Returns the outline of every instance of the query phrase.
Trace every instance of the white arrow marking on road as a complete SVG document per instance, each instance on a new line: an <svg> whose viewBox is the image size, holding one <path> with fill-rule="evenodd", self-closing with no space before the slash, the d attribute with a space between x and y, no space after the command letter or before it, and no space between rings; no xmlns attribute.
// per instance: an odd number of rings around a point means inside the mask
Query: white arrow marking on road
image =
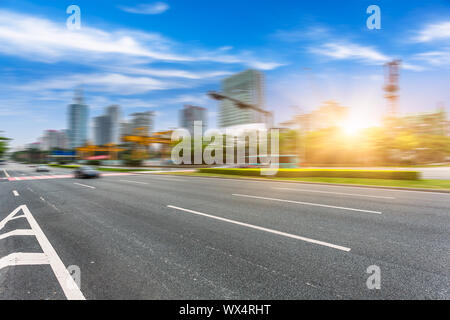
<svg viewBox="0 0 450 320"><path fill-rule="evenodd" d="M72 300L85 300L85 298L74 280L66 268L53 247L34 218L26 205L21 205L12 212L4 219L0 223L0 231L10 220L23 216L15 216L18 212L22 211L30 226L30 227L43 251L43 253L14 253L0 259L0 269L9 266L24 265L49 264L53 271L67 299ZM17 230L17 233L26 233L29 235L27 230ZM10 233L2 235L5 237L10 235Z"/></svg>
<svg viewBox="0 0 450 320"><path fill-rule="evenodd" d="M178 210L187 212L198 215L203 216L230 223L246 227L279 235L307 242L324 246L344 251L349 252L351 248L341 246L322 241L317 240L287 233L250 224L244 223L237 221L207 214L192 210L182 208L170 205L167 206L167 207Z"/></svg>
<svg viewBox="0 0 450 320"><path fill-rule="evenodd" d="M38 265L49 264L49 260L47 256L43 253L13 253L9 255L0 259L0 269L11 266L24 265Z"/></svg>
<svg viewBox="0 0 450 320"><path fill-rule="evenodd" d="M15 217L16 214L21 211L21 207L18 207L5 218L0 222L0 229L1 231L8 222L17 218L26 218L25 215L22 215Z"/></svg>
<svg viewBox="0 0 450 320"><path fill-rule="evenodd" d="M36 234L30 229L18 229L10 232L9 232L0 235L0 240L2 240L12 236L25 236L29 235L31 236Z"/></svg>

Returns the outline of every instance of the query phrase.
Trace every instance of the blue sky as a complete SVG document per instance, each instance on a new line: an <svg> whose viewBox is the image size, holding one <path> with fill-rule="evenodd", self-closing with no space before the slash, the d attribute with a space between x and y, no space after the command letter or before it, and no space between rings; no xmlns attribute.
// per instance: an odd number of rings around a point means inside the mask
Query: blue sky
<svg viewBox="0 0 450 320"><path fill-rule="evenodd" d="M216 126L218 104L205 96L206 91L220 89L220 80L230 74L250 68L262 70L266 76L266 104L275 114L276 123L289 119L295 111L294 105L306 112L316 108L324 101L332 99L350 108L354 118L375 125L387 106L383 98L383 63L395 58L402 59L400 111L404 113L431 111L441 102L450 112L450 0L412 1L349 0L345 1L260 1L248 0L208 1L200 0L140 1L123 1L0 0L0 129L15 141L11 144L17 147L37 140L45 129L66 129L66 109L72 98L74 88L83 86L92 117L101 114L106 106L114 103L121 105L124 116L142 110L155 110L156 130L178 126L178 109L187 103L207 107L209 111L209 128ZM367 7L375 3L381 7L381 30L370 30L366 27ZM66 8L74 3L81 8L81 30L68 30Z"/></svg>

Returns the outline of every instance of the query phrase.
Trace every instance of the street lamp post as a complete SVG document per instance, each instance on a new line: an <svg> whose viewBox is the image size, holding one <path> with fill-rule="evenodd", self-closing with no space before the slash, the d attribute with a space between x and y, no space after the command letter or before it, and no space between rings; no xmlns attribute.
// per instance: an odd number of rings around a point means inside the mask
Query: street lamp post
<svg viewBox="0 0 450 320"><path fill-rule="evenodd" d="M246 103L237 99L230 97L218 92L213 91L209 91L208 94L209 97L217 101L228 100L232 102L238 107L242 109L249 109L254 110L263 114L266 118L266 119L269 118L273 119L273 115L272 112L262 109L255 105Z"/></svg>

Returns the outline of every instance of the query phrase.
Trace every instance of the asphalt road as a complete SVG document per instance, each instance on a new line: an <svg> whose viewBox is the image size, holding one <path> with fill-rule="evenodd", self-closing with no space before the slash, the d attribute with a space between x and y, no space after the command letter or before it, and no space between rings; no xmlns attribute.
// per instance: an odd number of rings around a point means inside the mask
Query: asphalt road
<svg viewBox="0 0 450 320"><path fill-rule="evenodd" d="M56 168L49 173L35 173L33 168L18 164L9 164L0 167L0 299L310 299L450 299L450 194L277 182L252 181L149 174L106 176L93 180L79 180L63 176L69 171ZM371 274L366 272L371 265L380 269L380 289L369 289L366 283Z"/></svg>

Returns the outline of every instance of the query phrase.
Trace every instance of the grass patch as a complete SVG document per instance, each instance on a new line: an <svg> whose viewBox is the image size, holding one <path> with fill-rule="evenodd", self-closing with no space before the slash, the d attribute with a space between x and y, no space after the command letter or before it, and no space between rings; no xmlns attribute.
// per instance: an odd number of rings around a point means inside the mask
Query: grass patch
<svg viewBox="0 0 450 320"><path fill-rule="evenodd" d="M245 179L263 179L279 181L293 181L315 183L340 184L373 186L388 187L412 188L427 189L435 189L450 190L450 180L437 180L433 179L419 180L403 180L381 179L344 178L314 177L292 178L287 178L256 176L251 177L222 174L205 173L195 172L167 172L158 174L185 175L204 177L217 177L222 178Z"/></svg>
<svg viewBox="0 0 450 320"><path fill-rule="evenodd" d="M278 169L275 177L282 178L294 178L315 177L338 178L349 178L372 179L415 180L419 180L420 176L420 172L415 171L397 170L367 170L345 169ZM203 168L198 170L199 172L204 173L223 174L245 176L261 176L261 172L264 172L265 169L254 168L250 169L220 168Z"/></svg>

